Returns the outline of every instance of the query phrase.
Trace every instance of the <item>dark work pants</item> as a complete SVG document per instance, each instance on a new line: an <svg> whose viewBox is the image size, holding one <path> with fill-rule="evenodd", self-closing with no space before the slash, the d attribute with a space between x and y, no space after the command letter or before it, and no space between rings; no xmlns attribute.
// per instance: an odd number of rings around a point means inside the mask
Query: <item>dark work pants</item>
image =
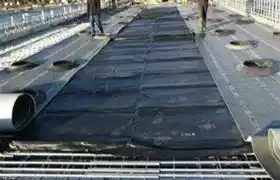
<svg viewBox="0 0 280 180"><path fill-rule="evenodd" d="M200 4L199 2L198 6L199 20L199 25L200 31L205 30L207 20L207 16L208 4L206 3Z"/></svg>
<svg viewBox="0 0 280 180"><path fill-rule="evenodd" d="M95 33L95 23L96 23L99 29L102 34L104 33L103 28L100 17L100 14L96 14L98 15L90 15L89 20L90 18L91 31L92 35L95 35L96 31Z"/></svg>

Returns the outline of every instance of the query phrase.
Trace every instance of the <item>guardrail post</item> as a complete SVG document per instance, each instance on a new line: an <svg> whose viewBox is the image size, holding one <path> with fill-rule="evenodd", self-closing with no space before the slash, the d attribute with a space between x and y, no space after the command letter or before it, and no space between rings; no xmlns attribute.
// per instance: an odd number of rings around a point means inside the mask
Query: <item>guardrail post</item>
<svg viewBox="0 0 280 180"><path fill-rule="evenodd" d="M14 19L12 15L10 17L11 21L11 25L14 26Z"/></svg>
<svg viewBox="0 0 280 180"><path fill-rule="evenodd" d="M50 10L51 17L53 18L54 17L54 13L53 10Z"/></svg>
<svg viewBox="0 0 280 180"><path fill-rule="evenodd" d="M22 19L25 24L25 13L22 14Z"/></svg>
<svg viewBox="0 0 280 180"><path fill-rule="evenodd" d="M42 9L41 13L41 17L43 23L45 19L44 11Z"/></svg>
<svg viewBox="0 0 280 180"><path fill-rule="evenodd" d="M51 20L51 21L54 20L54 14L53 10L50 10Z"/></svg>
<svg viewBox="0 0 280 180"><path fill-rule="evenodd" d="M24 12L22 15L22 20L24 25L26 22L26 17L25 19L26 14ZM26 29L25 24L23 28L24 29Z"/></svg>
<svg viewBox="0 0 280 180"><path fill-rule="evenodd" d="M280 10L279 6L280 8L280 2L278 1L277 0L275 6L277 7L276 10L277 8L275 15L276 23L280 23L280 16L279 18L280 14L279 12Z"/></svg>

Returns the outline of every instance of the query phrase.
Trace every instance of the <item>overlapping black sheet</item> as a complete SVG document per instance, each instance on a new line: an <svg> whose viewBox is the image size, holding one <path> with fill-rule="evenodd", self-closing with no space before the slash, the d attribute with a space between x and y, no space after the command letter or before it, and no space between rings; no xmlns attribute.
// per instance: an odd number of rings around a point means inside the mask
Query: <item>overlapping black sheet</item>
<svg viewBox="0 0 280 180"><path fill-rule="evenodd" d="M146 31L142 31L147 20L137 19L118 35L125 38L110 42L86 67L79 72L74 77L27 129L16 137L14 141L37 141L37 143L41 141L63 142L82 141L92 142L94 151L94 145L107 143L108 147L114 143L119 143L125 146L135 147L140 146L176 149L211 148L233 148L242 145L243 141L231 115L226 106L203 60L191 34L185 26L183 20L178 21L179 15L175 8L157 8L150 11L161 16L159 19L149 19L149 24L154 24ZM181 35L180 42L177 37L163 36L158 40L158 35L174 34ZM176 16L176 21L172 18L163 16L169 12ZM148 37L145 39L137 39L140 35ZM163 28L161 24L171 24ZM129 29L134 28L134 32Z"/></svg>

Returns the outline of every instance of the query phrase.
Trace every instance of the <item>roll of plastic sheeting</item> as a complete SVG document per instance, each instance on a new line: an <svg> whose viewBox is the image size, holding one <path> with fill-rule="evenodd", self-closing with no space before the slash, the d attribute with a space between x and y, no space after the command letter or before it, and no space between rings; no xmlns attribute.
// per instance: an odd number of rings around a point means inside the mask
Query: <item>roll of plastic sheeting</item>
<svg viewBox="0 0 280 180"><path fill-rule="evenodd" d="M16 94L0 94L0 132L13 132L18 131L26 127L35 113L36 107L34 98L30 95L26 93L18 93Z"/></svg>
<svg viewBox="0 0 280 180"><path fill-rule="evenodd" d="M276 162L280 165L280 129L269 129L268 136L268 141L270 150Z"/></svg>
<svg viewBox="0 0 280 180"><path fill-rule="evenodd" d="M252 145L253 151L258 159L266 170L272 177L274 179L280 179L280 173L279 168L280 170L279 158L278 160L280 154L279 150L280 144L279 137L280 139L280 129L276 128L268 128L270 129L266 129L258 134L259 135L252 136Z"/></svg>

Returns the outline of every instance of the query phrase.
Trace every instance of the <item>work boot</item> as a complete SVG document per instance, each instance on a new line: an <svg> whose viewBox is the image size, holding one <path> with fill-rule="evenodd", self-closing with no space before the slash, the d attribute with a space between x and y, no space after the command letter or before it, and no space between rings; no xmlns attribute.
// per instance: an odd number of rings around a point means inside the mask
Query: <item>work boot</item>
<svg viewBox="0 0 280 180"><path fill-rule="evenodd" d="M100 30L101 34L104 34L103 26Z"/></svg>
<svg viewBox="0 0 280 180"><path fill-rule="evenodd" d="M109 38L109 34L105 33L101 33L100 35L95 36L95 39L105 39Z"/></svg>

